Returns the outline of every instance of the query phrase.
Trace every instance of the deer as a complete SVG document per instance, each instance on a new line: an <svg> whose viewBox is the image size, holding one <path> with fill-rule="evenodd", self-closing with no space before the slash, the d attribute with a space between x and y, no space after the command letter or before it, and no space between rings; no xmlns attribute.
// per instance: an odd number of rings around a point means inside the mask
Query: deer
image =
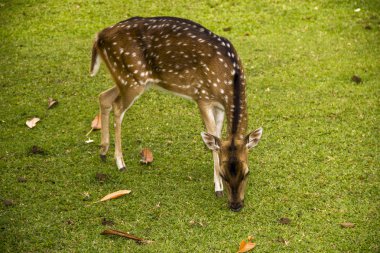
<svg viewBox="0 0 380 253"><path fill-rule="evenodd" d="M115 159L118 170L123 171L126 167L123 158L121 142L121 125L125 113L142 94L151 87L169 92L195 102L199 109L201 117L207 132L201 132L201 136L207 148L212 151L214 170L214 188L216 197L222 197L226 187L229 208L233 211L238 212L243 208L249 170L248 165L248 150L256 146L260 140L263 132L261 127L247 134L247 124L246 81L241 61L235 49L229 40L215 34L198 23L182 18L161 16L163 17L133 17L110 26L97 33L92 49L90 75L95 76L99 69L101 62L105 64L114 81L115 85L99 95L100 110L102 126L101 133L100 158L105 162L110 143L109 126L110 113L113 109L115 132ZM222 138L222 129L225 116L227 125L226 138Z"/></svg>

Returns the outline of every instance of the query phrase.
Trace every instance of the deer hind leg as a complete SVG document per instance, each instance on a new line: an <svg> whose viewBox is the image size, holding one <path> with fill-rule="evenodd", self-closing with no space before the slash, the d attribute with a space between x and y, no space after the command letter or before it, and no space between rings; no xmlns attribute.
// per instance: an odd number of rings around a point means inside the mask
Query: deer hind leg
<svg viewBox="0 0 380 253"><path fill-rule="evenodd" d="M220 110L209 103L205 103L199 102L198 105L200 109L201 115L206 128L207 132L220 138L223 123L224 115L224 111ZM214 162L214 186L216 196L219 197L223 196L223 184L222 179L220 176L220 171L219 156L217 151L212 151L213 158Z"/></svg>
<svg viewBox="0 0 380 253"><path fill-rule="evenodd" d="M121 140L121 127L123 118L125 113L133 104L144 91L144 86L130 88L122 92L121 96L118 96L113 104L114 111L115 133L115 156L116 164L119 170L122 171L126 169L125 163L123 158Z"/></svg>
<svg viewBox="0 0 380 253"><path fill-rule="evenodd" d="M110 112L112 109L112 105L117 97L119 96L119 91L118 89L115 85L114 87L107 90L101 93L99 96L100 109L102 126L101 131L101 142L100 157L102 161L106 161L106 154L109 148L109 124Z"/></svg>

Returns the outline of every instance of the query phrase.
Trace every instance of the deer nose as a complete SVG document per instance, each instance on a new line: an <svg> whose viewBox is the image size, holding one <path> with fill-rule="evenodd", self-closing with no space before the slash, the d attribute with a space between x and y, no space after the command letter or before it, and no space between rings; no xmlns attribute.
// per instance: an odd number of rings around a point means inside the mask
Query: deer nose
<svg viewBox="0 0 380 253"><path fill-rule="evenodd" d="M239 212L243 207L244 206L243 202L231 202L229 205L231 210L235 212Z"/></svg>

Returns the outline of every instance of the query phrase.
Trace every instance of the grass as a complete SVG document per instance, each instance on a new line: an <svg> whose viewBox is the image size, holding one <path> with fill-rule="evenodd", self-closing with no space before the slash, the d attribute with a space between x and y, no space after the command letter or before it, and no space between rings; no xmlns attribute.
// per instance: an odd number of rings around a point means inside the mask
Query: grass
<svg viewBox="0 0 380 253"><path fill-rule="evenodd" d="M377 1L247 1L165 1L40 1L2 0L0 4L0 84L1 88L0 119L1 138L0 147L0 201L13 200L11 207L0 203L0 252L236 252L240 241L253 234L258 245L253 252L380 252L380 215L379 162L380 6ZM228 211L225 199L216 199L213 194L211 154L205 149L199 134L204 129L196 106L191 102L154 91L148 92L135 103L124 118L123 139L124 156L128 167L127 173L119 173L111 157L104 165L98 158L99 131L91 134L94 144L85 144L85 135L92 119L98 111L97 94L113 85L103 65L96 79L88 76L91 44L95 33L105 27L132 16L153 16L158 15L178 16L191 19L230 39L237 49L246 69L248 82L249 125L251 129L264 126L264 135L260 145L250 153L251 174L245 208L239 214ZM103 217L113 221L113 228L126 231L156 241L148 245L139 245L121 238L106 238L99 233L107 227L101 224ZM118 200L95 204L82 200L87 192L94 201L118 189L132 189L131 194ZM140 166L138 153L143 146L153 149L155 161L150 167ZM36 115L42 119L34 129L26 129L25 120ZM58 107L46 111L48 97L53 97L59 101ZM95 179L96 173L106 173L109 179L102 183ZM343 222L354 222L355 228L344 229L339 226ZM35 145L44 150L44 154L34 154L29 151ZM281 217L291 218L290 224L285 225L278 222ZM350 81L353 75L361 76L361 84ZM22 176L27 182L18 182Z"/></svg>

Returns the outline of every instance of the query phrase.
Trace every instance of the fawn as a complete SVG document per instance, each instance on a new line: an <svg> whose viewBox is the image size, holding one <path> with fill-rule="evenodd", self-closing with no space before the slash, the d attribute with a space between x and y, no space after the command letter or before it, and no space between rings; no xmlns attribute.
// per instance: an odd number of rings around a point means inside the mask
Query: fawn
<svg viewBox="0 0 380 253"><path fill-rule="evenodd" d="M244 197L248 174L248 150L256 146L261 138L263 129L259 128L247 135L247 108L245 90L246 82L241 62L232 44L225 38L218 36L199 24L189 20L172 17L156 17L148 18L134 17L111 26L98 33L92 49L91 77L97 74L101 60L105 63L116 85L100 94L99 98L102 124L101 135L101 147L100 156L104 161L109 147L109 120L110 112L113 108L115 121L115 157L117 166L120 171L125 169L121 145L121 125L124 114L132 105L140 95L150 87L162 89L196 102L207 131L201 133L204 143L212 151L214 162L214 182L216 196L221 197L223 193L223 181L227 191L228 200L230 209L234 211L240 211L244 204ZM221 133L225 114L227 119L227 137L222 140Z"/></svg>

